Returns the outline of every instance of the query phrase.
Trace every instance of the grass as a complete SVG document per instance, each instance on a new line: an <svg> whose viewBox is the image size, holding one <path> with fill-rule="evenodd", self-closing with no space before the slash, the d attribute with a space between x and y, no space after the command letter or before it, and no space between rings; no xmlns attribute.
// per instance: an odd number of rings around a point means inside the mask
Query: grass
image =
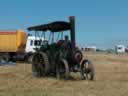
<svg viewBox="0 0 128 96"><path fill-rule="evenodd" d="M92 60L94 64L96 72L96 76L94 81L84 81L80 80L79 73L75 74L72 74L75 79L76 80L67 80L69 81L61 80L56 80L56 78L49 77L43 78L36 78L32 76L31 71L31 65L29 64L18 64L15 66L0 66L0 96L127 96L128 92L128 56L126 55L103 54L90 53L85 53L85 58L88 58Z"/></svg>

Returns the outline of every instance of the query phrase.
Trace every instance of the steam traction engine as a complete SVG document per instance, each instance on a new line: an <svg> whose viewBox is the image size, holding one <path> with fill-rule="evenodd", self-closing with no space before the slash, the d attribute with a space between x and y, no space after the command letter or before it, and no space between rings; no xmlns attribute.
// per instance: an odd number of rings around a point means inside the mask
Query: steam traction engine
<svg viewBox="0 0 128 96"><path fill-rule="evenodd" d="M33 57L32 64L32 71L33 75L37 77L46 76L51 74L55 74L58 79L63 78L68 79L70 75L70 72L80 72L81 76L81 79L86 79L93 80L94 78L94 67L90 60L84 59L83 60L83 55L81 51L75 46L75 18L76 17L72 16L70 17L69 18L69 22L61 21L56 21L48 24L33 26L28 28L29 31L35 31L35 38L40 35L41 39L43 36L44 40L45 41L36 42L42 45L41 46L37 46L37 48L35 48L36 52ZM64 39L64 33L63 31L68 31L66 30L70 30L69 34L67 36L66 34ZM46 36L49 36L49 38L46 38ZM57 38L56 42L55 39L55 38Z"/></svg>

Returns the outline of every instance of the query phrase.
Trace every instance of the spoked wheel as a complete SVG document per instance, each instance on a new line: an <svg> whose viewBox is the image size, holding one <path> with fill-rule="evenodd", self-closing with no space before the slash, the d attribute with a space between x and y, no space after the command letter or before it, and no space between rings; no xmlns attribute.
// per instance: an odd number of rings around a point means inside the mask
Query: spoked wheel
<svg viewBox="0 0 128 96"><path fill-rule="evenodd" d="M57 79L59 79L63 78L67 80L68 78L69 80L69 76L70 74L68 62L64 59L61 59L57 65L56 68L56 73Z"/></svg>
<svg viewBox="0 0 128 96"><path fill-rule="evenodd" d="M33 76L37 77L46 76L49 72L49 63L48 59L47 54L46 54L42 52L38 52L33 55L32 64L32 72Z"/></svg>
<svg viewBox="0 0 128 96"><path fill-rule="evenodd" d="M88 80L94 80L94 78L95 72L94 67L92 62L88 60L83 60L81 64L81 79L83 80L87 79Z"/></svg>

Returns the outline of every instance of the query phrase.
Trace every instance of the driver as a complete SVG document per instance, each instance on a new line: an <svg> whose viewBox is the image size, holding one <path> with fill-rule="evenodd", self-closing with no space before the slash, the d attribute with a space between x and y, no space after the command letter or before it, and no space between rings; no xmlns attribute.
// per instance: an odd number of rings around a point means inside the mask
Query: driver
<svg viewBox="0 0 128 96"><path fill-rule="evenodd" d="M66 35L65 34L64 46L66 49L71 49L71 43L68 36Z"/></svg>

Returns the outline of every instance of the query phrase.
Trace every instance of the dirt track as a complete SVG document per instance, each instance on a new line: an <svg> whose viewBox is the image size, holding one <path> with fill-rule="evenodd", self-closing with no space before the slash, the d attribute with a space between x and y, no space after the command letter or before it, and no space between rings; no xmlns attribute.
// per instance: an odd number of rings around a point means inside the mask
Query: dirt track
<svg viewBox="0 0 128 96"><path fill-rule="evenodd" d="M36 78L32 77L31 72L31 65L29 64L18 64L15 66L0 66L0 96L127 96L128 92L128 56L126 55L122 55L102 54L97 54L87 53L87 56L84 56L91 59L95 65L96 75L95 81L83 81L79 80L79 73L77 74L72 74L72 75L74 78L74 80L70 80L66 81L62 80L59 81L52 77L42 78Z"/></svg>

